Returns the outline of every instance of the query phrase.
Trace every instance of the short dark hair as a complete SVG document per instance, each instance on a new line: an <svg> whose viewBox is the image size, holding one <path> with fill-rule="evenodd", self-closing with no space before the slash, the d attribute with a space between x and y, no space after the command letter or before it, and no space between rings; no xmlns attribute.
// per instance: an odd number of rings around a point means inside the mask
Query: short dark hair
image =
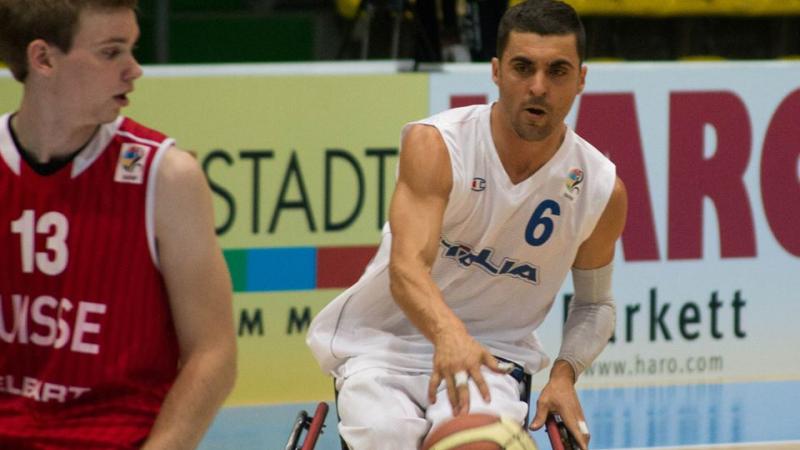
<svg viewBox="0 0 800 450"><path fill-rule="evenodd" d="M551 35L566 35L573 34L576 38L577 53L581 64L585 58L585 29L576 11L568 4L559 0L527 0L508 9L502 17L498 28L497 45L497 58L501 57L507 45L509 36L511 31L534 33L544 36Z"/></svg>
<svg viewBox="0 0 800 450"><path fill-rule="evenodd" d="M56 46L63 52L68 52L71 48L81 12L88 9L111 10L125 8L136 10L138 0L0 0L0 59L6 63L17 81L24 82L28 73L27 47L34 40L41 39Z"/></svg>

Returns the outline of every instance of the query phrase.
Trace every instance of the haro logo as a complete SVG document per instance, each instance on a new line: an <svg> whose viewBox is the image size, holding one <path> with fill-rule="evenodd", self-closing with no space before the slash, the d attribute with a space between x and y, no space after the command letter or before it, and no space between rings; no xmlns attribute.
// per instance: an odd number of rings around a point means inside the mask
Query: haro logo
<svg viewBox="0 0 800 450"><path fill-rule="evenodd" d="M572 200L573 196L569 194L577 195L580 191L581 187L579 185L583 182L584 178L584 173L581 169L577 168L572 168L568 174L566 181L566 191L567 191L564 195L568 198Z"/></svg>
<svg viewBox="0 0 800 450"><path fill-rule="evenodd" d="M472 181L471 186L471 190L478 192L483 191L486 189L486 180L482 178L478 177L474 177Z"/></svg>
<svg viewBox="0 0 800 450"><path fill-rule="evenodd" d="M538 284L538 267L526 262L521 262L508 258L504 258L500 264L493 263L492 260L494 250L489 248L483 249L476 253L470 247L463 244L455 243L451 243L442 238L441 244L445 249L443 256L454 260L462 267L466 268L475 265L489 274L493 276L503 275L518 278L524 281L535 285Z"/></svg>

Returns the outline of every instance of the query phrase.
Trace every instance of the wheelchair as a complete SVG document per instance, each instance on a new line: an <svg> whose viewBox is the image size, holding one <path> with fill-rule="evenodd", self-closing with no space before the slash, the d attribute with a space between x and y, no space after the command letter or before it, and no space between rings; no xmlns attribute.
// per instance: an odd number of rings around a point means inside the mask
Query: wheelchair
<svg viewBox="0 0 800 450"><path fill-rule="evenodd" d="M314 415L310 416L308 412L304 410L299 412L294 422L285 450L313 450L319 437L324 431L324 422L329 410L328 404L324 402L320 402L317 406ZM521 394L520 399L529 404L531 393L531 375L525 372L521 366L511 361L501 358L496 358L500 361L508 362L513 364L514 368L509 374L520 383L521 389ZM348 446L344 441L340 439L342 450L348 450ZM528 425L530 417L530 407L526 418L524 426ZM301 440L305 433L305 437Z"/></svg>

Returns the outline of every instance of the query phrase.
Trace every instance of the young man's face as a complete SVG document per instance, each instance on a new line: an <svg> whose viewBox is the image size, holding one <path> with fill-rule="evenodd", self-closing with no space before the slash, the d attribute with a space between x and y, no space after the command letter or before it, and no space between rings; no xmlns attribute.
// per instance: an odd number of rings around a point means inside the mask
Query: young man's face
<svg viewBox="0 0 800 450"><path fill-rule="evenodd" d="M530 141L541 141L560 130L576 96L582 92L585 83L586 67L581 66L576 46L576 38L574 34L544 36L534 33L511 31L504 54L492 60L493 79L499 90L500 99L498 104L509 118L513 129L520 138Z"/></svg>
<svg viewBox="0 0 800 450"><path fill-rule="evenodd" d="M81 13L76 34L73 39L73 45L68 53L63 53L54 46L53 75L56 95L63 111L70 113L74 118L82 123L93 124L106 123L114 120L118 116L120 109L128 104L127 94L133 90L133 82L143 73L132 53L133 47L139 36L139 30L134 11L129 9L107 10L86 9Z"/></svg>

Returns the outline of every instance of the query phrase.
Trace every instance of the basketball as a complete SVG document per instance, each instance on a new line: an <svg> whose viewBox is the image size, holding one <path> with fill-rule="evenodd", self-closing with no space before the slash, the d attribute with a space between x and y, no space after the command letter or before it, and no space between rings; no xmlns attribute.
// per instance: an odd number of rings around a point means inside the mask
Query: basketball
<svg viewBox="0 0 800 450"><path fill-rule="evenodd" d="M527 431L512 419L486 414L471 414L463 416L458 416L440 425L429 433L422 446L422 450L497 450L501 449L514 450L536 450L537 448Z"/></svg>

